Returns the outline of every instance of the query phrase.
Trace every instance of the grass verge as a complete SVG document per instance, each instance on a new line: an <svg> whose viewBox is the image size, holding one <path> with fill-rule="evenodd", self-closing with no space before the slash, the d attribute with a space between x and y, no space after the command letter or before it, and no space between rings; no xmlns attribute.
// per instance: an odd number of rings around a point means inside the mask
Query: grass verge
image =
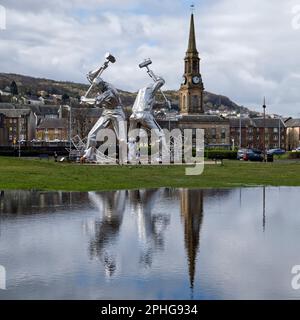
<svg viewBox="0 0 300 320"><path fill-rule="evenodd" d="M185 176L185 166L180 165L160 166L93 166L63 163L55 163L54 161L40 160L32 160L4 157L0 157L0 189L25 189L48 190L83 191L125 189L133 189L167 187L200 188L228 188L233 187L262 185L273 186L300 186L300 163L285 162L275 163L256 163L233 161L224 161L224 165L206 165L203 174L198 176Z"/></svg>

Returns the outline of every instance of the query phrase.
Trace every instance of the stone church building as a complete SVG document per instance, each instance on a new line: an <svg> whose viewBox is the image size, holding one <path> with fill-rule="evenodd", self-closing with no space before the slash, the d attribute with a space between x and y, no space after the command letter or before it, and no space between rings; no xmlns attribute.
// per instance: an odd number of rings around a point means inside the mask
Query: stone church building
<svg viewBox="0 0 300 320"><path fill-rule="evenodd" d="M208 115L204 113L204 104L203 100L204 92L204 86L200 70L200 60L196 45L196 41L194 21L194 15L191 13L188 46L184 60L184 73L181 85L179 91L179 104L180 114L175 121L170 121L169 127L174 128L176 127L182 129L205 129L205 145L230 145L230 127L229 120L216 115ZM168 120L162 121L158 121L164 128L168 128Z"/></svg>

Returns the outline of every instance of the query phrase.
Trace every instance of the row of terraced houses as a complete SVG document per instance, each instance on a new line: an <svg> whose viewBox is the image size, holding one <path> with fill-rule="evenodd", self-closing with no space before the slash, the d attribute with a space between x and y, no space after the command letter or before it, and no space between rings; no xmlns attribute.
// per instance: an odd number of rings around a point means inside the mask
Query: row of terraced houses
<svg viewBox="0 0 300 320"><path fill-rule="evenodd" d="M22 143L38 141L49 142L68 141L70 134L70 114L72 123L71 129L72 135L78 134L82 137L86 135L91 128L101 115L101 109L94 108L88 109L78 108L74 107L71 111L69 106L43 105L38 106L26 105L17 105L5 103L0 103L0 145L5 146L11 146L21 141ZM265 135L265 140L266 148L282 148L288 150L294 149L300 145L300 119L296 119L288 118L284 119L267 117L265 122L263 118L223 118L219 117L215 118L203 115L198 121L194 120L198 128L203 128L205 131L205 141L206 145L222 147L250 147L259 149L263 148ZM171 128L179 127L184 128L189 128L189 123L185 123L180 118L171 120L158 118L157 120L163 127L168 128L171 123Z"/></svg>

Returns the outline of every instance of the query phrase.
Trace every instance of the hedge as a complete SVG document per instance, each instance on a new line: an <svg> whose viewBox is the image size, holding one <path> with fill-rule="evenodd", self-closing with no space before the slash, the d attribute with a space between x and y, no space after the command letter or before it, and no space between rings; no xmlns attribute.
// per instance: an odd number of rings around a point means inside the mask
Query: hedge
<svg viewBox="0 0 300 320"><path fill-rule="evenodd" d="M237 159L237 151L223 150L206 150L205 153L205 157L207 157L209 159Z"/></svg>
<svg viewBox="0 0 300 320"><path fill-rule="evenodd" d="M300 152L288 152L288 159L300 159Z"/></svg>

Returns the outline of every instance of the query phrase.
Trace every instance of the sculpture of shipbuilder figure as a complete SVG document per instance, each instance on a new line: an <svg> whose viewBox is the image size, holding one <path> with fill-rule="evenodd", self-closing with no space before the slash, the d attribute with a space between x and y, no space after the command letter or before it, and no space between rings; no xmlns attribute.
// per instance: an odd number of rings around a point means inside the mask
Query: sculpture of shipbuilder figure
<svg viewBox="0 0 300 320"><path fill-rule="evenodd" d="M138 128L143 127L152 131L156 136L156 143L162 143L162 147L164 151L164 156L169 157L169 150L168 150L164 133L162 129L156 121L152 113L152 109L155 102L155 95L161 88L165 84L165 80L161 77L154 74L152 70L150 70L148 66L153 62L149 59L147 59L140 64L139 65L140 68L147 67L147 72L154 82L149 84L145 87L139 90L138 94L135 100L132 110L132 114L130 117L129 140L129 151L128 158L129 162L135 161L138 158L136 150L136 137L132 135L132 131ZM165 96L161 90L161 92L170 107L170 103ZM159 161L161 161L161 157L159 156Z"/></svg>
<svg viewBox="0 0 300 320"><path fill-rule="evenodd" d="M107 67L109 62L115 63L115 58L110 54L106 54L106 61L102 67L88 73L87 77L91 85L85 96L80 98L82 102L94 105L95 104L103 108L103 111L101 116L88 134L86 149L83 158L91 159L95 156L92 151L96 145L97 133L102 129L106 128L110 125L112 125L119 143L119 163L123 163L127 161L126 157L127 151L127 144L125 115L119 94L115 87L109 83L103 80L100 76ZM96 85L100 92L95 98L86 98L94 85Z"/></svg>

